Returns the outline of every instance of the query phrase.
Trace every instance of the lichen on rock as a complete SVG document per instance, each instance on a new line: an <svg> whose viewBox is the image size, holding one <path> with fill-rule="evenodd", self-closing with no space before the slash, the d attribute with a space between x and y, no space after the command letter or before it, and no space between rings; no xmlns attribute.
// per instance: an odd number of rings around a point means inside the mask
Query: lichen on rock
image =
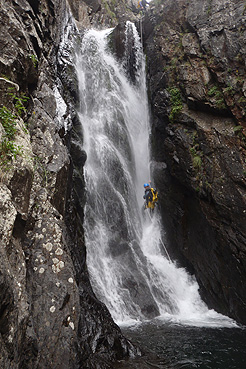
<svg viewBox="0 0 246 369"><path fill-rule="evenodd" d="M122 335L105 306L96 299L91 287L86 265L86 254L83 233L83 213L84 187L82 173L79 182L75 180L77 164L81 173L87 155L76 145L78 136L81 132L76 111L78 100L78 87L72 58L71 37L81 38L77 28L83 29L98 21L111 21L98 3L90 7L86 2L45 0L41 1L1 1L0 18L0 42L4 45L0 60L0 108L4 108L3 115L11 120L14 134L10 141L15 152L9 153L5 164L0 162L0 254L1 258L0 279L1 292L0 303L0 366L7 368L54 368L99 367L108 367L111 359L120 358L138 352ZM6 136L6 127L1 120L0 129L0 140ZM66 31L71 25L71 32L66 40ZM76 25L71 12L76 16ZM65 58L65 46L68 52Z"/></svg>

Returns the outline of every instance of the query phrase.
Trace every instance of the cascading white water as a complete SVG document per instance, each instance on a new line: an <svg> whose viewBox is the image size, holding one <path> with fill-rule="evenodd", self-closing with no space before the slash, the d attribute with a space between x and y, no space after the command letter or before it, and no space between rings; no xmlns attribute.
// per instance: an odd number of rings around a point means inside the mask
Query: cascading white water
<svg viewBox="0 0 246 369"><path fill-rule="evenodd" d="M161 225L158 212L151 218L147 215L144 220L141 210L143 203L143 184L150 179L148 142L149 136L149 120L145 81L145 65L140 40L134 25L128 22L126 28L126 43L129 37L134 41L135 65L135 83L130 82L126 75L124 67L127 63L127 58L121 65L110 52L108 46L108 38L112 30L100 31L90 30L84 35L80 54L77 59L77 68L81 99L80 118L84 133L84 147L88 157L85 167L85 177L87 192L87 201L85 211L85 235L87 250L87 262L94 291L100 300L104 302L117 322L124 322L148 319L156 316L192 324L204 324L216 320L216 324L221 321L225 324L226 318L208 309L200 298L196 281L188 275L184 269L178 268L168 259L161 240Z"/></svg>

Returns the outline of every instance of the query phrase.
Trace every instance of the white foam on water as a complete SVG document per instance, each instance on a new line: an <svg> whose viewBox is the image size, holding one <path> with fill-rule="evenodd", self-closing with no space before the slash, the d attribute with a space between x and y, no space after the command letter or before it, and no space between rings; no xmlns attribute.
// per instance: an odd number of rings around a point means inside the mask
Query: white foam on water
<svg viewBox="0 0 246 369"><path fill-rule="evenodd" d="M182 268L178 268L175 262L171 262L161 236L162 232L160 217L157 211L153 217L146 212L145 217L142 216L141 209L143 202L143 184L150 179L148 142L149 136L149 117L145 78L145 65L140 40L134 25L128 22L126 29L126 38L130 37L134 42L135 54L136 84L129 81L122 65L110 53L107 40L112 30L101 31L91 30L85 34L80 53L77 58L77 67L81 101L80 117L84 135L83 144L88 156L84 173L87 191L87 202L85 210L85 237L87 252L87 262L93 288L99 299L105 303L117 324L133 326L151 318L150 306L159 311L159 320L179 324L199 326L214 326L235 327L235 322L209 309L200 298L198 285L195 279Z"/></svg>

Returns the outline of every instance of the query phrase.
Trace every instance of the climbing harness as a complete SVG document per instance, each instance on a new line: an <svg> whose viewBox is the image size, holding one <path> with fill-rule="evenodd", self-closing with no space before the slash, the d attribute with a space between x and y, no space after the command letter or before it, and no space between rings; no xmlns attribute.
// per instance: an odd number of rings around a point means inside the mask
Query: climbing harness
<svg viewBox="0 0 246 369"><path fill-rule="evenodd" d="M149 208L153 210L154 210L155 207L158 201L158 192L152 188L150 190L152 194L152 201L149 201L146 199L145 207L146 209Z"/></svg>

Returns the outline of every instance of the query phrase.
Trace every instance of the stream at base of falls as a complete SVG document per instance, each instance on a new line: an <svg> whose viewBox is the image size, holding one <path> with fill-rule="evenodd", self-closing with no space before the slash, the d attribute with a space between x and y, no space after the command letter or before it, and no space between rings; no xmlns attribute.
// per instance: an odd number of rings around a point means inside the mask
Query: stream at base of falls
<svg viewBox="0 0 246 369"><path fill-rule="evenodd" d="M149 369L153 368L168 369L191 369L195 368L204 369L246 369L246 328L227 328L223 327L219 328L186 326L178 324L163 322L159 320L153 320L153 321L130 327L121 327L123 334L141 349L143 354L142 357L125 361L120 361L114 364L113 368L118 369Z"/></svg>

